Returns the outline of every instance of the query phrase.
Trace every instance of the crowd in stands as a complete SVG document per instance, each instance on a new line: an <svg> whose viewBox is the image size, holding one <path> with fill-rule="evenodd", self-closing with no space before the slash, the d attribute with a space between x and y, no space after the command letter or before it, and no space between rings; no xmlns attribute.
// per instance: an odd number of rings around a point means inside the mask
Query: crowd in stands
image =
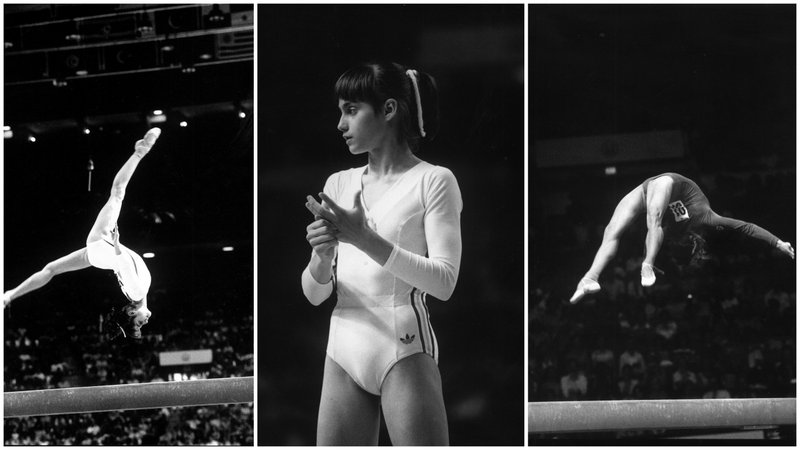
<svg viewBox="0 0 800 450"><path fill-rule="evenodd" d="M4 390L8 391L171 381L174 373L180 373L182 378L215 378L253 376L253 310L227 307L223 301L213 308L201 308L180 314L156 317L143 330L143 340L138 343L123 339L109 340L100 315L74 314L67 310L51 311L38 317L36 321L7 320L4 344ZM5 419L5 445L253 445L253 404L201 407L167 408L152 410L15 418ZM212 349L212 364L170 367L160 367L158 355L161 351Z"/></svg>
<svg viewBox="0 0 800 450"><path fill-rule="evenodd" d="M174 445L253 445L253 404L176 408L165 408L157 410L123 411L104 413L80 414L6 419L5 430L5 445Z"/></svg>
<svg viewBox="0 0 800 450"><path fill-rule="evenodd" d="M603 228L614 207L603 213L581 214L574 208L566 208L563 214L541 215L534 223L533 273L529 307L530 352L529 359L530 401L637 399L777 397L795 397L795 339L796 295L794 262L765 245L722 233L709 239L710 257L698 265L687 264L680 246L666 246L657 261L665 271L653 288L641 288L640 274L645 228L644 223L625 235L617 257L600 278L602 292L572 306L568 300L599 246ZM795 190L793 174L754 175L746 178L716 176L703 187L715 211L763 226L796 246L794 231L794 205L784 209L783 204L792 205ZM600 202L601 192L582 191L585 203Z"/></svg>

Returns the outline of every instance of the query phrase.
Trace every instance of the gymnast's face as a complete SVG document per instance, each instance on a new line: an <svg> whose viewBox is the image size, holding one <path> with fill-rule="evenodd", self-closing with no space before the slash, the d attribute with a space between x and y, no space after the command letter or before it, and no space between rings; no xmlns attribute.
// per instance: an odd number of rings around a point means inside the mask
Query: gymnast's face
<svg viewBox="0 0 800 450"><path fill-rule="evenodd" d="M381 115L377 114L374 108L369 103L352 101L341 99L339 101L339 109L341 114L337 129L341 131L349 150L353 154L362 154L379 147L383 137L387 131L386 123Z"/></svg>
<svg viewBox="0 0 800 450"><path fill-rule="evenodd" d="M129 315L133 323L136 327L141 327L148 323L151 313L147 307L143 305L141 307L137 308L132 305L128 305L127 310L128 317Z"/></svg>

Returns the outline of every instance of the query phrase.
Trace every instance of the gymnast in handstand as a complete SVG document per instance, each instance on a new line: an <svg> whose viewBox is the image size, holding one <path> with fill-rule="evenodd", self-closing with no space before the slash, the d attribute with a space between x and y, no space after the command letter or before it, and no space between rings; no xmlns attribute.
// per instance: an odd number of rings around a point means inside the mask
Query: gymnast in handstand
<svg viewBox="0 0 800 450"><path fill-rule="evenodd" d="M654 263L665 237L672 239L679 239L688 235L696 237L710 230L732 230L760 241L794 259L795 253L792 245L779 239L768 231L754 224L721 216L713 211L707 198L697 185L691 180L676 173L665 173L647 179L624 197L617 206L609 223L606 227L601 245L590 268L578 284L577 288L569 302L576 303L588 294L601 290L598 280L601 273L616 254L621 236L637 218L644 214L646 218L647 232L645 243L645 255L641 269L641 285L647 287L652 286L656 280ZM702 240L696 239L696 246Z"/></svg>
<svg viewBox="0 0 800 450"><path fill-rule="evenodd" d="M42 269L29 277L16 287L3 293L3 304L4 308L12 301L47 284L54 276L64 273L84 269L91 266L101 269L112 270L115 274L127 302L118 314L112 318L126 337L141 339L141 327L148 322L151 314L147 306L147 295L151 282L151 276L143 260L137 253L120 243L120 235L117 224L127 186L140 161L153 147L161 132L160 128L152 128L145 134L144 138L136 142L134 151L116 175L113 182L109 198L98 215L86 241L86 246L67 255L50 262Z"/></svg>

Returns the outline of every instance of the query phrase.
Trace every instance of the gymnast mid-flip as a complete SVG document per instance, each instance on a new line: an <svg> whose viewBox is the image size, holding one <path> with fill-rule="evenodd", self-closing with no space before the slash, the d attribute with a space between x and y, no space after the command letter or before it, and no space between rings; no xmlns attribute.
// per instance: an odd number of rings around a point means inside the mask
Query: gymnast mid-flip
<svg viewBox="0 0 800 450"><path fill-rule="evenodd" d="M153 147L161 132L160 128L151 128L143 138L135 143L134 151L115 176L108 200L102 208L87 238L85 247L48 263L44 268L29 277L19 285L3 294L3 308L19 297L44 286L56 275L91 267L114 271L122 291L128 302L112 319L117 325L124 336L135 339L141 339L141 327L147 323L151 315L147 305L147 295L151 282L151 276L142 258L132 250L120 243L120 235L117 224L127 186L140 161Z"/></svg>
<svg viewBox="0 0 800 450"><path fill-rule="evenodd" d="M634 222L637 218L644 214L646 218L647 231L645 243L645 255L641 269L641 284L645 287L652 286L656 280L656 271L654 263L665 237L673 239L679 239L684 236L697 236L711 230L731 230L761 241L794 259L795 253L792 245L779 239L768 231L754 224L718 215L711 208L707 198L694 181L676 173L665 173L647 179L624 197L617 206L609 223L605 229L602 242L590 268L578 284L577 288L569 302L576 303L588 294L598 292L601 288L598 282L600 274L616 254L621 236Z"/></svg>

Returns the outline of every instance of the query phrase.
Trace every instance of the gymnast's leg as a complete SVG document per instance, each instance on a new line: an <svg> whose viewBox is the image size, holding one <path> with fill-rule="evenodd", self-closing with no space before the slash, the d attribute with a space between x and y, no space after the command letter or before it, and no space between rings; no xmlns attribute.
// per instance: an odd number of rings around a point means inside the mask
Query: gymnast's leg
<svg viewBox="0 0 800 450"><path fill-rule="evenodd" d="M79 270L90 267L87 257L86 249L83 248L46 264L44 268L30 276L18 286L8 291L3 294L3 304L4 308L13 300L32 291L40 288L47 284L53 277L62 273Z"/></svg>
<svg viewBox="0 0 800 450"><path fill-rule="evenodd" d="M101 210L87 238L87 245L104 237L112 238L112 232L115 228L126 187L141 158L148 153L160 134L160 129L154 128L147 132L144 138L135 144L135 152L122 167L115 177L111 191L110 198ZM41 270L32 275L17 287L5 292L3 296L4 307L13 300L27 293L44 286L55 276L61 273L83 269L90 266L87 249L83 248L49 263Z"/></svg>
<svg viewBox="0 0 800 450"><path fill-rule="evenodd" d="M378 441L380 414L379 398L367 392L357 385L347 372L327 355L326 357L317 429L317 446L323 446L342 445L355 446L378 445Z"/></svg>
<svg viewBox="0 0 800 450"><path fill-rule="evenodd" d="M598 280L601 273L616 254L619 246L619 240L624 232L645 209L642 186L640 185L625 196L617 205L611 219L605 229L601 245L597 252L590 268L579 283L577 288L569 302L576 303L586 295L600 290Z"/></svg>
<svg viewBox="0 0 800 450"><path fill-rule="evenodd" d="M649 184L646 197L647 223L647 232L645 244L646 248L646 252L641 271L641 282L643 286L648 287L654 285L656 278L653 268L653 264L663 242L664 234L662 226L663 215L667 207L672 190L673 179L665 175L654 180Z"/></svg>
<svg viewBox="0 0 800 450"><path fill-rule="evenodd" d="M141 159L147 154L158 138L161 132L159 128L151 128L142 139L136 142L134 154L129 157L129 158L115 176L108 200L99 213L93 226L87 238L87 245L93 242L103 239L111 240L113 238L112 233L116 226L127 186Z"/></svg>
<svg viewBox="0 0 800 450"><path fill-rule="evenodd" d="M449 444L449 436L446 411L443 398L441 378L438 368L433 358L422 352L400 360L387 375L382 386L382 406L388 431L393 445L398 446L440 446Z"/></svg>

